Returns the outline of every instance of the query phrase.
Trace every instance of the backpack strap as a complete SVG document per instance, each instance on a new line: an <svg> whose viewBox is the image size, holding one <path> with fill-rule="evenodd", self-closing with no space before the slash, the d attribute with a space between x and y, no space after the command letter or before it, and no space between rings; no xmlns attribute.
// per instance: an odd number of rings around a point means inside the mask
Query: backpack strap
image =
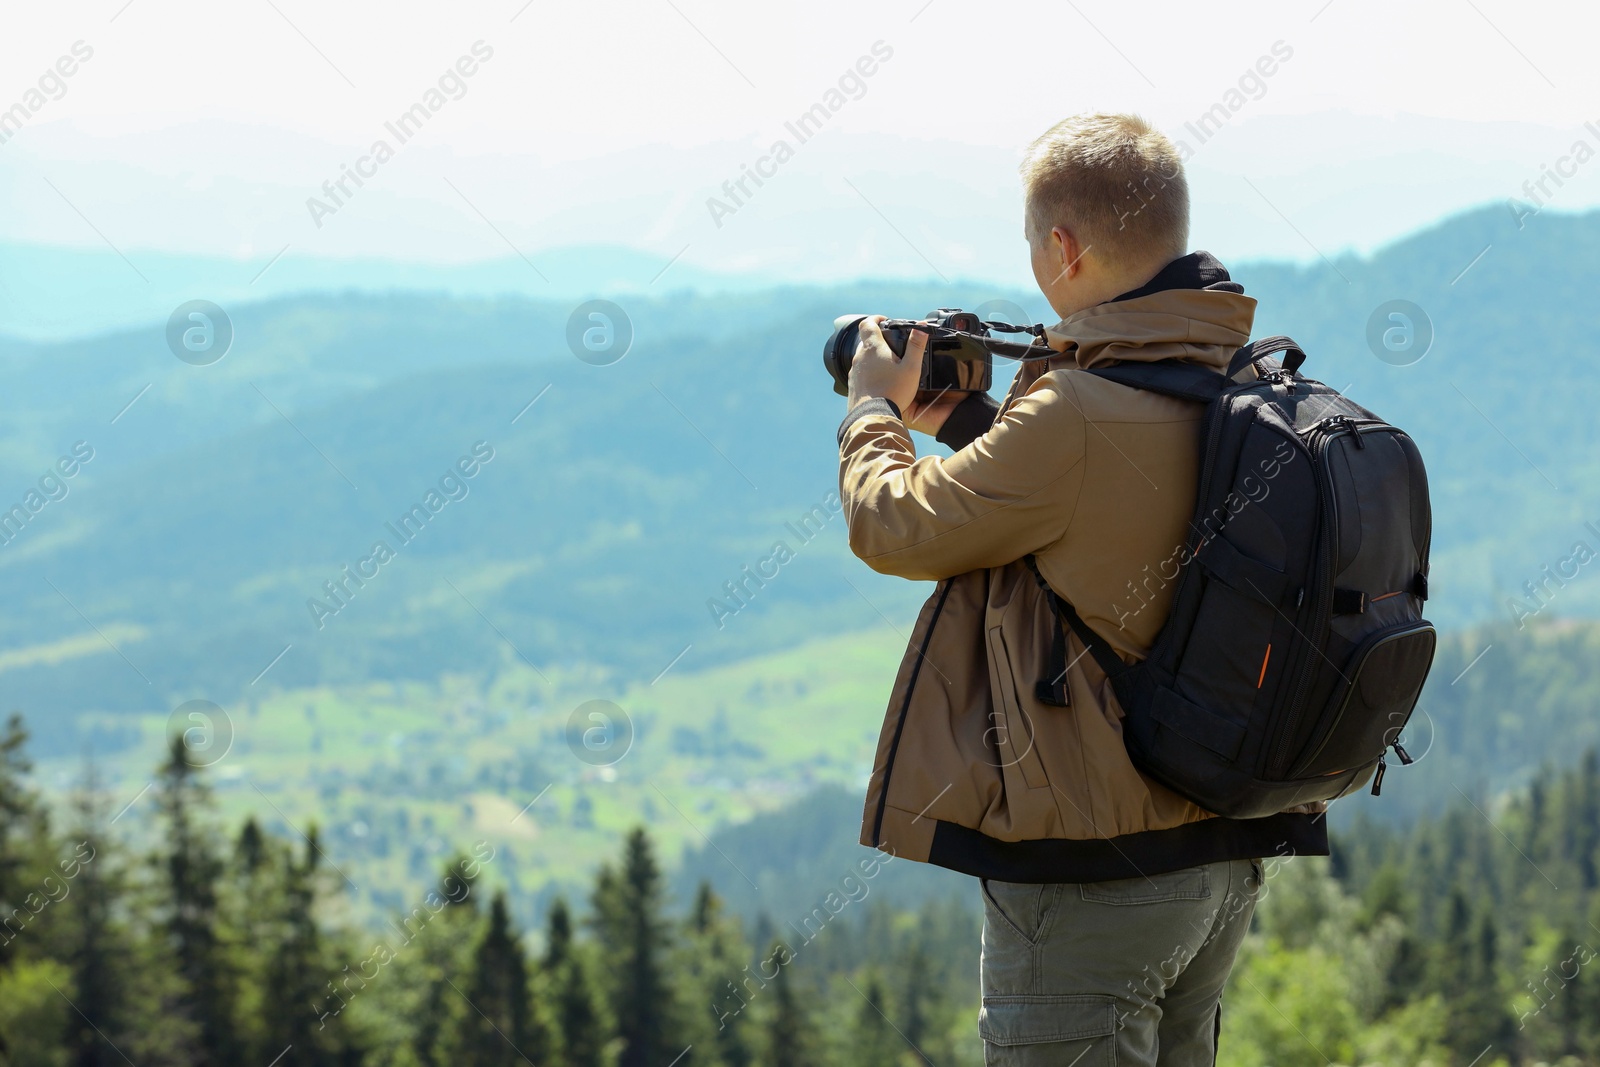
<svg viewBox="0 0 1600 1067"><path fill-rule="evenodd" d="M1069 627L1079 638L1107 676L1115 679L1129 668L1112 646L1090 628L1072 606L1049 586L1040 572L1033 553L1022 558L1049 600L1057 622L1045 676L1036 683L1036 696L1041 702L1060 707L1070 706L1066 682L1067 671L1065 629ZM1208 367L1184 361L1170 359L1148 362L1124 362L1096 368L1083 368L1084 372L1137 389L1206 404L1213 403L1230 384L1227 377Z"/></svg>
<svg viewBox="0 0 1600 1067"><path fill-rule="evenodd" d="M1215 370L1196 363L1173 359L1144 362L1121 362L1102 367L1082 368L1085 372L1143 390L1204 403L1213 402L1246 366L1256 365L1259 373L1262 362L1271 356L1283 353L1282 367L1295 374L1306 359L1305 353L1291 337L1276 335L1250 342L1236 351L1225 372L1219 375Z"/></svg>
<svg viewBox="0 0 1600 1067"><path fill-rule="evenodd" d="M1286 353L1282 366L1292 373L1304 362L1305 354L1294 340L1280 334L1249 343L1236 351L1225 374L1199 364L1173 359L1145 362L1123 362L1102 367L1082 369L1087 373L1145 391L1206 404L1216 401L1240 370L1278 352ZM1038 568L1034 555L1030 554L1022 558L1049 599L1057 622L1047 669L1049 676L1037 682L1036 695L1040 701L1057 706L1067 706L1065 628L1070 627L1109 678L1116 679L1130 669L1111 645L1090 628L1072 606L1048 585Z"/></svg>
<svg viewBox="0 0 1600 1067"><path fill-rule="evenodd" d="M1057 629L1048 666L1049 677L1038 681L1037 696L1044 702L1060 706L1068 706L1065 677L1067 668L1063 625L1070 627L1083 643L1107 676L1115 678L1127 670L1128 666L1111 646L1085 623L1072 606L1051 588L1041 574L1035 556L1031 553L1022 558L1041 589L1049 599L1057 620Z"/></svg>
<svg viewBox="0 0 1600 1067"><path fill-rule="evenodd" d="M1213 369L1193 363L1170 359L1150 362L1123 362L1103 367L1085 368L1084 372L1142 390L1207 404L1215 401L1229 384L1227 378Z"/></svg>
<svg viewBox="0 0 1600 1067"><path fill-rule="evenodd" d="M1293 339L1284 335L1275 335L1250 342L1236 351L1225 373L1225 377L1231 380L1248 365L1259 365L1260 361L1274 354L1283 353L1282 366L1291 374L1296 372L1306 359L1305 353Z"/></svg>

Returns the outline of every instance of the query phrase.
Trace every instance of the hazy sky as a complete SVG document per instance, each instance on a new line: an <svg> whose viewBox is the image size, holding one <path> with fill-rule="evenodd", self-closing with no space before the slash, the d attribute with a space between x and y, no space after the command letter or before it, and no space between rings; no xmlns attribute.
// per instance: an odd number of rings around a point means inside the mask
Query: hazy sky
<svg viewBox="0 0 1600 1067"><path fill-rule="evenodd" d="M623 244L719 271L767 271L809 279L866 274L1022 276L1015 164L1020 147L1063 115L1086 110L1137 110L1191 148L1197 243L1232 256L1305 259L1372 247L1462 208L1514 197L1584 138L1600 150L1600 71L1588 53L1600 27L1595 7L1474 0L1408 5L1347 0L1231 4L906 0L881 3L730 4L708 0L314 4L306 0L94 0L85 4L13 6L0 45L0 108L23 103L28 122L0 150L0 239L90 247L216 253L266 261L273 255L374 256L458 262L586 243ZM1572 165L1551 206L1574 210L1600 202L1600 165ZM419 102L429 117L403 144L388 125ZM819 103L827 121L802 143L788 124ZM750 166L769 174L736 201L721 189ZM93 53L60 81L46 74L80 42ZM348 167L369 172L335 201L321 189ZM794 156L762 162L781 138ZM381 139L394 156L363 163Z"/></svg>

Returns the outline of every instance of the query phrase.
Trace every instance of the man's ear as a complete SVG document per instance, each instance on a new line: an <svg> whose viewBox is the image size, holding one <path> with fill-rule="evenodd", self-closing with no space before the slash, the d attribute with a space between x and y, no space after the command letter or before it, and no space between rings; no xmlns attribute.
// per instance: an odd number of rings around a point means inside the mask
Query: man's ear
<svg viewBox="0 0 1600 1067"><path fill-rule="evenodd" d="M1063 226L1057 226L1052 229L1052 246L1059 257L1061 276L1069 280L1075 276L1081 268L1081 259L1084 251L1074 234Z"/></svg>

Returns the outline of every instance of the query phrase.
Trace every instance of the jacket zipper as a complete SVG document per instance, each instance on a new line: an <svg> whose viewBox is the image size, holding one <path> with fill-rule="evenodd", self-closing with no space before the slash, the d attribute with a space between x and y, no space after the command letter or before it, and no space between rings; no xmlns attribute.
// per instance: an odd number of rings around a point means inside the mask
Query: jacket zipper
<svg viewBox="0 0 1600 1067"><path fill-rule="evenodd" d="M882 842L881 831L886 811L890 781L897 752L917 680L935 629L953 584L953 579L946 579L929 621L918 655L918 659L907 682L907 687L889 751L886 757L873 833L874 848Z"/></svg>

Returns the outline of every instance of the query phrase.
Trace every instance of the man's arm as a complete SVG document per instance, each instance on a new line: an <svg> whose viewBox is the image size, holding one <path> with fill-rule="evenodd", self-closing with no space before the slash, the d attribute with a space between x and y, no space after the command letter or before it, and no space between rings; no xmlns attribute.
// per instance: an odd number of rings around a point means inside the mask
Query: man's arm
<svg viewBox="0 0 1600 1067"><path fill-rule="evenodd" d="M888 398L859 396L840 432L840 488L853 552L875 570L914 579L940 579L980 568L1004 565L1054 543L1065 534L1075 509L1086 446L1085 426L1069 373L1042 376L989 428L948 458L918 457L897 403Z"/></svg>

